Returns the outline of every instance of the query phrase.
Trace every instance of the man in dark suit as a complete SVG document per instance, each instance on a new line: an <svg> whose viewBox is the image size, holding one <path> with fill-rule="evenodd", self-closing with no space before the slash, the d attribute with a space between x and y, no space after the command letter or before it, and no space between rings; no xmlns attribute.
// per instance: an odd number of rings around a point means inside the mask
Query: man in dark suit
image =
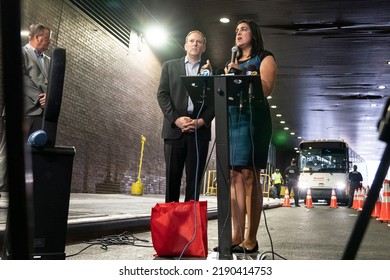
<svg viewBox="0 0 390 280"><path fill-rule="evenodd" d="M33 132L42 128L43 112L46 101L46 93L48 81L48 77L50 62L50 58L43 53L43 52L47 50L50 44L50 37L51 33L50 29L42 24L38 23L39 24L32 24L29 29L29 42L22 48L24 89L24 106L26 118L25 122L26 138Z"/></svg>
<svg viewBox="0 0 390 280"><path fill-rule="evenodd" d="M206 48L206 37L199 31L195 30L188 33L186 37L184 47L186 51L185 57L168 61L163 64L160 82L157 94L157 98L164 117L162 132L162 137L164 140L164 151L166 166L166 202L179 201L181 181L184 168L185 166L186 178L185 201L194 200L199 200L199 196L201 180L205 167L208 151L209 142L211 139L211 123L214 117L214 108L205 104L203 107L198 104L193 104L186 90L182 81L181 76L194 76L204 69L208 69L211 73L211 67L209 59L205 62L200 59Z"/></svg>

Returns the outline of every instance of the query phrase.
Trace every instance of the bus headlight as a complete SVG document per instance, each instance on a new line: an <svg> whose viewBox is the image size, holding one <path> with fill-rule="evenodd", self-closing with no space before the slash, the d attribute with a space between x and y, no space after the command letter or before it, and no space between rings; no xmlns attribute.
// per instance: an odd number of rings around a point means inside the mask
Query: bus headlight
<svg viewBox="0 0 390 280"><path fill-rule="evenodd" d="M346 188L346 184L341 182L338 182L337 185L337 189L345 189Z"/></svg>
<svg viewBox="0 0 390 280"><path fill-rule="evenodd" d="M299 182L298 186L299 186L300 189L307 189L308 187L308 186L307 182Z"/></svg>

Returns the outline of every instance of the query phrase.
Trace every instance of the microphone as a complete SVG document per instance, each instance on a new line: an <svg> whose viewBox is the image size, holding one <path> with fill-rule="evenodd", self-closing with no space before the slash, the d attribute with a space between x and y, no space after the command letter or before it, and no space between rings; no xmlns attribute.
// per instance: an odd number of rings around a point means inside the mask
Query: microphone
<svg viewBox="0 0 390 280"><path fill-rule="evenodd" d="M234 64L237 54L237 53L239 49L237 46L233 46L231 50L232 52L231 58L231 62L233 62Z"/></svg>
<svg viewBox="0 0 390 280"><path fill-rule="evenodd" d="M252 64L249 64L247 68L246 75L250 76L254 76L258 75L258 72L256 66ZM252 80L249 80L248 83L249 83L248 87L249 103L251 103L253 96L253 89Z"/></svg>
<svg viewBox="0 0 390 280"><path fill-rule="evenodd" d="M231 59L231 63L234 63L236 59L237 53L239 49L237 46L233 46L231 50L232 52ZM231 67L229 71L229 74L232 75L238 75L242 73L243 72L239 69L238 69Z"/></svg>

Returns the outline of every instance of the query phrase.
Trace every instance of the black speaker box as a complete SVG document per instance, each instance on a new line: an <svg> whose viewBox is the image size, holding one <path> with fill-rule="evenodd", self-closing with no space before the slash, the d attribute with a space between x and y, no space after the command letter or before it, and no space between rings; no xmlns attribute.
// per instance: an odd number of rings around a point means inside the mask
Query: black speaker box
<svg viewBox="0 0 390 280"><path fill-rule="evenodd" d="M33 209L34 213L32 255L32 259L65 259L65 250L69 204L71 184L73 161L76 150L72 147L48 147L44 148L32 148L33 189Z"/></svg>

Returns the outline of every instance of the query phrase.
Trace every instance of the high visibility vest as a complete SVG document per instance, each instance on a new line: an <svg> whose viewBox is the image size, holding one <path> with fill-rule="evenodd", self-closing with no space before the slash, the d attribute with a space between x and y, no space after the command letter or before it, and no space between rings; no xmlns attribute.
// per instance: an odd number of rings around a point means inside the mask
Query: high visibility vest
<svg viewBox="0 0 390 280"><path fill-rule="evenodd" d="M282 182L282 177L281 173L273 173L272 176L272 180L274 184L281 184Z"/></svg>

